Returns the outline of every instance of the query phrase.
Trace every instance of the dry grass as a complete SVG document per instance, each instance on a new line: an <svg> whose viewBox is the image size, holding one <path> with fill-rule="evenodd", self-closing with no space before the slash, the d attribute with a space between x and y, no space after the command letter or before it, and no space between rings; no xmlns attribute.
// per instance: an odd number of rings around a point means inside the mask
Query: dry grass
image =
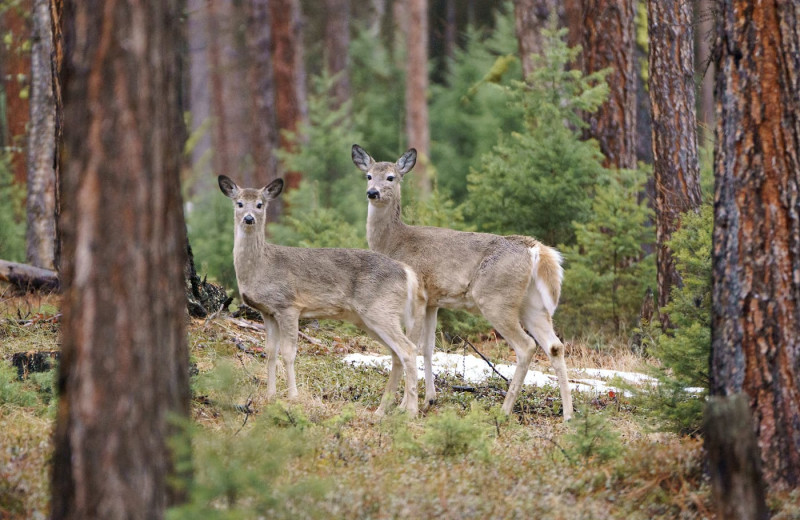
<svg viewBox="0 0 800 520"><path fill-rule="evenodd" d="M707 482L702 471L701 441L648 431L632 403L576 396L582 414L603 414L605 427L618 437L620 455L610 458L576 456L569 443L570 428L559 417L557 388L525 389L511 421L495 414L503 397L495 381L473 393L453 391L454 380L436 379L441 399L414 421L394 413L381 420L373 416L388 375L377 369L347 366L337 360L347 352L382 352L380 345L345 326L310 321L303 330L317 342L301 341L296 370L302 397L295 403L268 403L264 401L266 368L261 352L264 334L221 318L208 321L194 320L189 323L190 360L194 369L192 415L198 430L194 435L196 479L193 508L173 511L173 518L199 518L207 507L238 512L243 517L328 518L680 518L713 518ZM49 434L53 418L41 406L27 408L0 403L0 518L28 518L47 512L47 463L52 449ZM47 318L57 312L57 297L0 299L0 354L5 360L15 351L58 348L58 323ZM569 344L569 366L640 370L650 362L632 354L625 345L591 345ZM200 485L222 475L242 477L237 500L227 501ZM513 352L499 339L488 334L475 345L494 361L514 362ZM793 518L797 495L772 495L772 505L779 518ZM285 398L285 380L279 363L278 398ZM549 366L543 354L535 361L541 369ZM458 353L462 345L437 345ZM215 449L223 453L219 460L208 458Z"/></svg>

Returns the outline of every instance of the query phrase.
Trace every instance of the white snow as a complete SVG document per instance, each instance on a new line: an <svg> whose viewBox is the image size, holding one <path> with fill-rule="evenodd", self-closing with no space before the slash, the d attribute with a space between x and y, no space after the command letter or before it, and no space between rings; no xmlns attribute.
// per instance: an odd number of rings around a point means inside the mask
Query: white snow
<svg viewBox="0 0 800 520"><path fill-rule="evenodd" d="M633 385L656 384L656 380L644 374L603 369L576 369L570 371L570 387L575 390L600 394L606 394L610 391L627 394L624 390L608 384L607 380L617 377ZM434 374L445 374L463 376L465 382L479 384L484 382L494 373L488 364L478 356L435 352L432 361ZM354 353L344 357L343 361L352 365L373 366L387 370L391 369L391 357L387 355L363 354ZM555 374L529 369L525 379L525 385L558 387L558 382ZM505 364L495 364L495 369L509 380L513 375L516 366ZM424 376L423 356L417 356L418 376L421 380Z"/></svg>

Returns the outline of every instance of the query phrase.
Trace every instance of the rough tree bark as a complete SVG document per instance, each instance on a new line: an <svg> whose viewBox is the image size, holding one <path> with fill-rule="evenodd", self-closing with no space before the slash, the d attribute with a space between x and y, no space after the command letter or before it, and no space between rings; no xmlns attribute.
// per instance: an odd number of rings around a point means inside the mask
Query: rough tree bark
<svg viewBox="0 0 800 520"><path fill-rule="evenodd" d="M711 56L711 46L714 34L713 7L714 0L695 0L695 19L694 24L697 28L695 39L696 50L695 69L697 76L695 82L699 83L698 116L700 124L702 143L713 143L713 137L715 121L714 84L715 69Z"/></svg>
<svg viewBox="0 0 800 520"><path fill-rule="evenodd" d="M299 0L271 0L269 6L272 31L272 47L273 67L276 96L276 112L279 129L297 133L299 127L307 118L307 97L305 83L305 68L303 62L302 25ZM287 187L291 189L298 187L302 178L302 173L292 171L284 173ZM293 146L282 133L280 137L280 147L285 150L294 150Z"/></svg>
<svg viewBox="0 0 800 520"><path fill-rule="evenodd" d="M800 37L797 2L725 0L718 3L715 50L717 115L715 155L715 219L713 257L711 393L724 396L742 392L748 395L766 480L774 486L792 488L800 485L800 287L800 105L796 94L800 91Z"/></svg>
<svg viewBox="0 0 800 520"><path fill-rule="evenodd" d="M27 126L29 119L29 97L24 93L29 91L30 54L25 44L31 37L31 25L29 17L33 4L32 0L23 0L11 3L0 18L0 33L9 40L0 45L0 80L6 96L6 120L0 122L0 145L10 150L11 166L15 182L21 187L25 184L27 171L26 164Z"/></svg>
<svg viewBox="0 0 800 520"><path fill-rule="evenodd" d="M27 262L33 265L51 270L55 268L56 228L56 194L55 190L56 174L54 166L55 154L55 103L52 77L53 71L51 60L53 49L53 35L49 0L34 0L33 19L33 31L31 55L31 78L30 121L28 138L27 223Z"/></svg>
<svg viewBox="0 0 800 520"><path fill-rule="evenodd" d="M612 71L606 78L610 92L609 99L595 113L587 114L585 118L589 126L586 132L587 136L595 138L606 158L604 166L620 168L636 168L636 123L637 117L636 92L635 29L635 0L569 0L566 5L567 17L579 17L569 20L570 34L569 39L571 44L580 43L583 49L581 61L584 74L589 74L609 67Z"/></svg>
<svg viewBox="0 0 800 520"><path fill-rule="evenodd" d="M652 134L656 204L658 287L658 307L662 310L670 299L670 291L682 284L667 242L679 227L681 213L699 208L701 200L695 112L692 15L691 6L683 0L648 0L648 29L650 40L649 67L650 96L652 115ZM669 326L667 315L662 313L661 322L663 326Z"/></svg>
<svg viewBox="0 0 800 520"><path fill-rule="evenodd" d="M406 133L408 140L408 146L416 148L418 153L418 160L414 175L414 180L420 189L420 195L425 199L432 191L431 181L427 169L430 156L430 142L427 97L429 83L428 76L428 0L407 0L408 20L406 27L406 47L407 51L406 66Z"/></svg>
<svg viewBox="0 0 800 520"><path fill-rule="evenodd" d="M180 54L184 48L183 5L177 0L140 3L68 0L64 7L64 41L63 88L65 133L62 172L63 301L62 357L58 381L59 407L55 426L52 483L52 518L162 518L166 507L180 498L167 479L176 471L167 440L176 430L173 419L189 415L189 394L183 275L186 249L179 176L185 133L180 104Z"/></svg>
<svg viewBox="0 0 800 520"><path fill-rule="evenodd" d="M551 14L557 10L559 3L554 0L514 0L515 33L517 37L522 68L524 79L532 72L533 66L531 55L541 53L543 43L542 30L548 26L548 20Z"/></svg>

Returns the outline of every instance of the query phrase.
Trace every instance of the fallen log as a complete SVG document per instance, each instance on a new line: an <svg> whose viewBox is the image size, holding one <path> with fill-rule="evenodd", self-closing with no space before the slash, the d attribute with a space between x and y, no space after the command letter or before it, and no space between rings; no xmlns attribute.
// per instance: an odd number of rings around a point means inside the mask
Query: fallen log
<svg viewBox="0 0 800 520"><path fill-rule="evenodd" d="M11 284L23 291L27 292L35 290L54 291L59 291L60 285L57 272L47 269L37 267L30 265L0 260L0 280Z"/></svg>

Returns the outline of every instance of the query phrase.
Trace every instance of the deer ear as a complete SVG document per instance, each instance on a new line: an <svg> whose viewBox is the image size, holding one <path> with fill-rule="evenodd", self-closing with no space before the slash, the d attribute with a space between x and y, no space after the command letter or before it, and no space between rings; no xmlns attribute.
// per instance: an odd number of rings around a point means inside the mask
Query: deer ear
<svg viewBox="0 0 800 520"><path fill-rule="evenodd" d="M232 199L238 196L239 189L235 182L228 177L224 175L220 175L218 178L218 183L221 190L223 194Z"/></svg>
<svg viewBox="0 0 800 520"><path fill-rule="evenodd" d="M272 200L278 197L282 193L284 185L283 179L278 178L272 182L267 186L263 190L263 194L266 201Z"/></svg>
<svg viewBox="0 0 800 520"><path fill-rule="evenodd" d="M403 175L411 170L414 166L416 162L417 156L417 152L415 148L411 148L399 158L396 163L397 172Z"/></svg>
<svg viewBox="0 0 800 520"><path fill-rule="evenodd" d="M352 147L351 156L354 163L361 171L367 172L375 162L373 158L364 150L358 145L354 144Z"/></svg>

